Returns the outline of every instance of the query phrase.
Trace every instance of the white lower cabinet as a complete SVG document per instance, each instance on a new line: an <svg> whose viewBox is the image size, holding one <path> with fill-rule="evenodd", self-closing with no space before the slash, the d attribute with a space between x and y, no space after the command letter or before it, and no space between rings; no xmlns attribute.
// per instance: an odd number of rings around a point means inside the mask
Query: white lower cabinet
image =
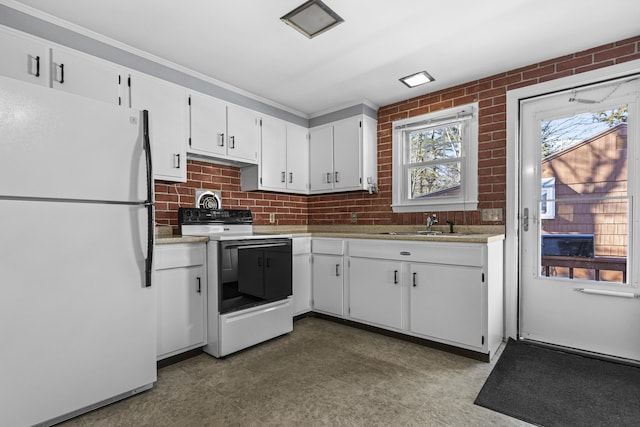
<svg viewBox="0 0 640 427"><path fill-rule="evenodd" d="M482 243L422 242L352 239L345 244L348 249L345 255L348 265L348 279L345 284L348 307L346 317L351 320L466 349L492 356L502 341L503 335L503 282L502 277L503 241ZM314 281L314 310L316 310L316 285ZM319 273L315 271L317 264L314 254L314 280Z"/></svg>
<svg viewBox="0 0 640 427"><path fill-rule="evenodd" d="M378 325L400 329L403 325L402 312L403 301L402 272L402 264L396 261L388 260L360 258L350 257L349 262L349 315L352 319L374 323Z"/></svg>
<svg viewBox="0 0 640 427"><path fill-rule="evenodd" d="M206 311L205 306L207 286L206 281L206 252L205 243L201 244L176 244L160 245L155 248L155 264L154 283L156 299L157 342L157 356L158 360L206 345Z"/></svg>
<svg viewBox="0 0 640 427"><path fill-rule="evenodd" d="M293 260L292 264L293 300L293 312L294 316L306 313L311 311L311 302L312 298L311 285L311 239L308 237L295 237L292 241L292 252Z"/></svg>
<svg viewBox="0 0 640 427"><path fill-rule="evenodd" d="M482 348L485 337L483 316L486 311L486 286L482 281L482 268L461 266L414 263L409 265L410 279L410 331L418 334L475 347Z"/></svg>
<svg viewBox="0 0 640 427"><path fill-rule="evenodd" d="M344 245L342 239L312 239L312 276L313 298L313 307L314 311L337 316L344 317L344 282L343 278L344 272L343 247Z"/></svg>

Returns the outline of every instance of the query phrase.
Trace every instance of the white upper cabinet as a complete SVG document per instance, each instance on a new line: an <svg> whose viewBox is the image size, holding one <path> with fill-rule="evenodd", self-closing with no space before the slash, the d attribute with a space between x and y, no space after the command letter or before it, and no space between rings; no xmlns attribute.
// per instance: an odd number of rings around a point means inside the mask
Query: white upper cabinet
<svg viewBox="0 0 640 427"><path fill-rule="evenodd" d="M189 152L198 155L247 164L257 164L259 160L260 134L260 118L258 113L197 92L190 92L189 99Z"/></svg>
<svg viewBox="0 0 640 427"><path fill-rule="evenodd" d="M149 111L149 131L155 179L164 180L186 182L186 168L185 113L184 105L186 101L186 95L183 87L140 73L131 73L130 90L131 108Z"/></svg>
<svg viewBox="0 0 640 427"><path fill-rule="evenodd" d="M0 74L12 78L44 86L49 86L49 50L46 44L38 41L30 37L20 35L3 29L0 33L0 55L2 59L0 62Z"/></svg>
<svg viewBox="0 0 640 427"><path fill-rule="evenodd" d="M370 182L376 183L377 179L377 143L376 120L364 115L360 115L310 129L310 194L342 191L367 190Z"/></svg>
<svg viewBox="0 0 640 427"><path fill-rule="evenodd" d="M191 92L189 96L189 123L190 127L189 146L190 151L205 154L211 154L217 156L226 156L226 103L213 97L195 92Z"/></svg>
<svg viewBox="0 0 640 427"><path fill-rule="evenodd" d="M309 131L307 128L293 124L287 122L286 129L286 155L287 163L286 186L288 191L304 193L308 191L309 175L309 138L308 140Z"/></svg>
<svg viewBox="0 0 640 427"><path fill-rule="evenodd" d="M227 130L228 134L227 141L227 154L230 159L258 164L259 159L258 157L260 145L260 117L257 112L231 104L227 104Z"/></svg>
<svg viewBox="0 0 640 427"><path fill-rule="evenodd" d="M125 105L122 88L125 87L122 71L113 64L73 50L64 48L52 48L51 53L51 83L53 88L61 90L116 105Z"/></svg>
<svg viewBox="0 0 640 427"><path fill-rule="evenodd" d="M287 187L287 135L287 123L281 120L269 117L263 117L262 122L261 172L260 177L261 189L285 190Z"/></svg>
<svg viewBox="0 0 640 427"><path fill-rule="evenodd" d="M273 117L265 116L261 119L262 124L261 143L261 156L259 165L242 168L241 183L242 191L263 190L306 194L308 188L309 174L309 168L308 129Z"/></svg>

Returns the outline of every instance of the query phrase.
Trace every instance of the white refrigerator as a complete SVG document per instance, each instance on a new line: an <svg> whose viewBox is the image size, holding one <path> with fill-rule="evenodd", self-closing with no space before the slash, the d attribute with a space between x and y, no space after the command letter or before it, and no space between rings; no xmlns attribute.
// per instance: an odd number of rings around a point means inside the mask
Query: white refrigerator
<svg viewBox="0 0 640 427"><path fill-rule="evenodd" d="M115 106L59 91L0 77L0 426L49 425L150 388L156 380L154 295L151 286L151 272L153 244L152 178L146 112Z"/></svg>

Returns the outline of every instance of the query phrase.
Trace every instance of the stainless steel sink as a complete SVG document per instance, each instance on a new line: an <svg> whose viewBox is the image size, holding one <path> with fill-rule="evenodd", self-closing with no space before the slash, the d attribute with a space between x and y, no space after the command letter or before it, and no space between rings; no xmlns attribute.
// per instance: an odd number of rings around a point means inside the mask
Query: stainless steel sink
<svg viewBox="0 0 640 427"><path fill-rule="evenodd" d="M385 235L389 235L410 236L427 236L442 235L443 233L439 231L428 231L406 232L396 232L390 231L392 232L383 232L377 233L375 234Z"/></svg>

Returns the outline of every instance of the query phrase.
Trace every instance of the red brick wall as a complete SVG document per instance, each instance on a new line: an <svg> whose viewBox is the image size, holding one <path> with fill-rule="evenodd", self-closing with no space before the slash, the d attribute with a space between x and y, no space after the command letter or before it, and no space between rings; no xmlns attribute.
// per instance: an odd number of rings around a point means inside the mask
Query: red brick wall
<svg viewBox="0 0 640 427"><path fill-rule="evenodd" d="M156 225L170 225L177 229L177 212L179 207L193 207L195 202L195 191L199 189L211 190L220 192L224 208L235 209L250 209L253 214L255 224L269 224L269 213L276 212L276 224L297 225L306 225L308 221L307 216L307 197L284 194L261 192L244 192L240 190L240 169L236 167L218 165L199 161L187 160L187 183L178 183L159 181L155 181L155 191Z"/></svg>
<svg viewBox="0 0 640 427"><path fill-rule="evenodd" d="M353 193L337 195L315 196L309 198L309 224L342 224L350 222L350 212L358 212L358 224L424 224L424 214L395 214L391 212L392 188L391 160L392 131L391 122L455 106L478 101L480 109L479 122L479 208L501 208L506 209L506 91L640 58L640 36L557 58L467 83L447 89L382 107L378 110L378 178L380 192L376 195ZM459 212L438 212L441 225L448 219L460 224L482 225L479 211Z"/></svg>
<svg viewBox="0 0 640 427"><path fill-rule="evenodd" d="M640 58L640 36L601 46L506 72L379 108L378 116L378 173L379 193L373 195L363 192L356 192L314 196L299 196L262 192L240 192L240 172L238 168L188 160L188 183L156 182L156 218L159 225L177 225L177 206L193 206L195 190L200 188L221 191L225 208L249 208L254 212L255 224L262 225L269 223L269 212L276 212L277 223L281 225L328 224L347 224L351 222L351 212L357 212L358 224L402 224L411 225L424 223L424 213L393 214L391 210L392 190L391 122L459 105L478 101L480 109L479 124L479 208L506 208L506 91ZM437 212L440 222L452 220L457 224L482 225L479 211L457 212Z"/></svg>

